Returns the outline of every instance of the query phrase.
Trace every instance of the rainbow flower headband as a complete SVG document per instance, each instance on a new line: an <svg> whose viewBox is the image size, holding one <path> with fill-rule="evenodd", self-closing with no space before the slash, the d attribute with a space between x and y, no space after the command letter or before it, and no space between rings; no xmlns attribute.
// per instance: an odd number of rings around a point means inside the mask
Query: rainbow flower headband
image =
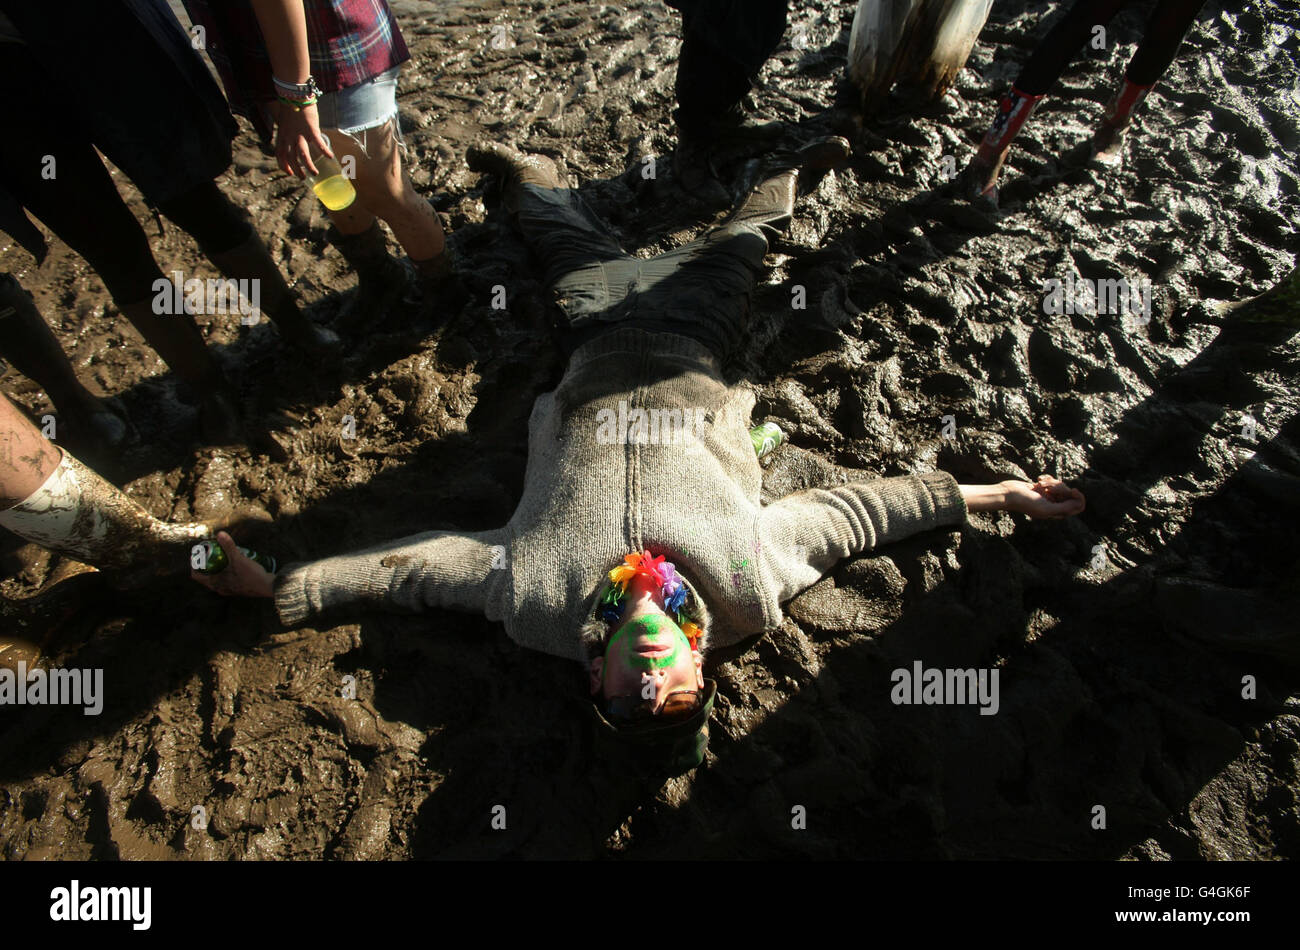
<svg viewBox="0 0 1300 950"><path fill-rule="evenodd" d="M611 623L617 622L623 614L626 602L628 583L637 575L645 576L660 585L665 611L670 614L686 636L693 650L704 630L694 621L696 612L687 603L690 592L673 564L661 556L656 557L645 551L626 555L623 563L609 571L609 581L599 601L599 613L604 620Z"/></svg>

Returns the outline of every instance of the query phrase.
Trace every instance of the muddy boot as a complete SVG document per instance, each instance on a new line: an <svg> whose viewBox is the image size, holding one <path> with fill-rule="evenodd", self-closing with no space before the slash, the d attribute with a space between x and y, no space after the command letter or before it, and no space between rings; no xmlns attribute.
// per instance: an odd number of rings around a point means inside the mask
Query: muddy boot
<svg viewBox="0 0 1300 950"><path fill-rule="evenodd" d="M715 148L721 151L739 147L767 148L784 134L785 126L781 121L750 113L738 103L711 124Z"/></svg>
<svg viewBox="0 0 1300 950"><path fill-rule="evenodd" d="M249 235L242 244L228 250L217 252L204 249L206 255L225 277L232 280L253 280L259 289L258 307L276 326L281 336L309 356L327 359L338 355L343 344L335 333L311 321L302 311L260 236L250 228Z"/></svg>
<svg viewBox="0 0 1300 950"><path fill-rule="evenodd" d="M566 187L551 159L538 155L527 155L515 149L495 143L473 146L467 150L467 164L471 170L496 175L502 183L504 208L511 214L518 212L519 200L518 188L529 184L548 189L558 189Z"/></svg>
<svg viewBox="0 0 1300 950"><path fill-rule="evenodd" d="M416 273L421 305L425 311L436 316L439 323L443 322L461 311L471 298L470 293L456 272L450 250L445 249L442 253L431 259L423 261L409 261Z"/></svg>
<svg viewBox="0 0 1300 950"><path fill-rule="evenodd" d="M711 138L703 140L681 133L673 157L673 169L676 182L681 189L694 200L707 207L714 208L723 206L731 201L731 194L722 179L714 160L713 142Z"/></svg>
<svg viewBox="0 0 1300 950"><path fill-rule="evenodd" d="M111 410L108 403L91 394L77 379L67 358L49 326L37 309L32 298L10 274L2 274L0 278L0 355L22 374L40 384L57 409L60 441L68 440L97 454L107 454L125 442L128 428L123 419Z"/></svg>
<svg viewBox="0 0 1300 950"><path fill-rule="evenodd" d="M782 149L769 152L760 162L760 174L766 176L775 174L787 169L797 169L804 180L818 178L823 172L844 166L853 152L848 140L840 136L825 136L813 140L797 149Z"/></svg>
<svg viewBox="0 0 1300 950"><path fill-rule="evenodd" d="M780 231L788 227L792 217L795 198L801 182L844 164L851 154L851 146L846 139L835 135L815 140L797 150L784 150L770 154L764 161L761 170L762 180L752 188L744 201L731 216L731 221L746 221L770 227Z"/></svg>
<svg viewBox="0 0 1300 950"><path fill-rule="evenodd" d="M145 568L181 573L187 569L194 543L212 537L212 528L202 524L170 524L154 518L134 501L65 451L60 462L42 486L13 508L0 512L0 526L31 542L99 568Z"/></svg>
<svg viewBox="0 0 1300 950"><path fill-rule="evenodd" d="M1155 85L1138 85L1126 77L1108 106L1101 125L1094 134L1091 144L1094 159L1105 166L1114 167L1121 163L1125 128L1129 126L1135 112Z"/></svg>
<svg viewBox="0 0 1300 950"><path fill-rule="evenodd" d="M345 236L332 225L328 232L328 240L341 254L357 274L357 286L335 322L335 326L348 333L383 325L404 302L413 302L413 276L409 267L389 254L387 239L377 218L365 232Z"/></svg>
<svg viewBox="0 0 1300 950"><path fill-rule="evenodd" d="M998 176L1008 154L1012 141L1045 95L1027 95L1014 87L999 103L998 111L976 154L961 174L958 181L959 188L967 198L996 204Z"/></svg>
<svg viewBox="0 0 1300 950"><path fill-rule="evenodd" d="M731 202L730 193L719 170L726 163L761 153L771 147L784 133L784 123L749 116L742 106L737 105L708 122L695 122L689 127L678 124L678 144L674 153L674 171L678 185L693 198L708 206L719 206Z"/></svg>
<svg viewBox="0 0 1300 950"><path fill-rule="evenodd" d="M121 311L177 376L189 386L200 405L200 429L205 442L217 445L243 444L246 440L239 417L237 397L205 343L199 328L188 314L158 314L154 308L154 298L134 303L117 304Z"/></svg>

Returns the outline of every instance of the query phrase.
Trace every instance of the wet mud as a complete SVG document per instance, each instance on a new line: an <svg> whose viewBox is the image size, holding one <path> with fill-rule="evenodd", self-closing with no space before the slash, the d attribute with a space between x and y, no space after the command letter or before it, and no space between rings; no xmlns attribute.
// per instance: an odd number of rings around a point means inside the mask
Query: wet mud
<svg viewBox="0 0 1300 950"><path fill-rule="evenodd" d="M4 624L41 643L51 665L105 669L103 715L50 706L0 710L0 854L7 858L759 857L1278 858L1300 856L1300 638L1296 530L1300 508L1296 300L1243 305L1293 272L1297 252L1300 14L1266 3L1210 4L1135 124L1118 170L1098 169L1080 152L1141 32L1142 5L1115 18L1108 49L1083 52L1016 142L995 213L945 199L945 172L965 164L1052 6L1019 0L998 3L957 84L940 104L918 107L899 92L862 123L842 82L854 2L795 3L786 39L751 98L760 112L789 122L789 146L829 132L848 135L856 154L801 199L754 301L753 335L730 372L758 390L756 420L775 419L790 437L764 472L768 497L830 481L944 468L966 482L1057 473L1086 491L1088 511L1066 523L977 514L960 531L931 533L843 564L788 606L786 622L755 645L709 661L719 686L708 764L689 777L647 786L596 761L576 701L584 678L575 665L518 649L486 619L440 611L414 618L370 614L284 631L267 604L223 600L181 576L125 585L9 537L0 540ZM14 246L0 257L34 295L86 383L129 411L136 439L116 457L87 460L160 519L246 519L237 540L288 563L437 527L491 528L507 521L523 482L527 414L563 368L542 301L541 272L463 156L482 137L551 156L630 247L660 250L695 236L715 215L680 192L670 168L677 15L660 3L393 3L413 53L398 90L412 176L448 224L475 302L447 323L396 318L354 336L341 367L316 366L280 346L271 326L240 327L238 315L201 317L208 340L240 387L251 447L219 450L197 444L195 402L136 337L85 263L57 242L40 271ZM324 239L325 217L308 191L279 173L246 130L221 186L249 209L296 290L322 321L338 313L354 278ZM1000 707L893 705L890 673L920 660L926 667L999 669ZM1150 317L1043 311L1044 280L1150 280ZM213 277L191 241L171 226L153 244L163 271ZM9 370L0 386L37 417L51 408L36 386ZM159 228L126 183L122 186L152 236ZM753 171L741 157L725 170L738 183ZM507 309L491 309L493 286L507 287Z"/></svg>

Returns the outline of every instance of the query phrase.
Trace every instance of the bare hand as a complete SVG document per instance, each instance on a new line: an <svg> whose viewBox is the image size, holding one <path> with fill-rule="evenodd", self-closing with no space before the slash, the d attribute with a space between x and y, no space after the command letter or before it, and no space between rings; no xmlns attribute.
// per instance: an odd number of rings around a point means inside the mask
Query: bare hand
<svg viewBox="0 0 1300 950"><path fill-rule="evenodd" d="M1006 493L1005 510L1022 513L1036 519L1063 518L1078 514L1084 510L1086 501L1081 491L1050 475L1040 475L1035 483L1011 480L1000 483Z"/></svg>
<svg viewBox="0 0 1300 950"><path fill-rule="evenodd" d="M206 574L191 570L191 578L222 596L273 597L273 586L275 575L268 572L260 565L244 555L228 533L222 531L217 533L216 538L228 560L227 566L217 574Z"/></svg>
<svg viewBox="0 0 1300 950"><path fill-rule="evenodd" d="M282 103L277 103L275 112L276 122L276 149L279 168L302 179L307 174L317 174L317 169L311 157L313 151L334 157L332 151L320 131L317 107L313 104L297 111Z"/></svg>

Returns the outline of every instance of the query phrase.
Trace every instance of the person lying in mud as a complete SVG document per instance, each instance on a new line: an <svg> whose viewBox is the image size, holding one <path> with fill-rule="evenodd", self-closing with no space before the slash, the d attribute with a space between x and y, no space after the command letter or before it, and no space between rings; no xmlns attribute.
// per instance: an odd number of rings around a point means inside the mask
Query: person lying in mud
<svg viewBox="0 0 1300 950"><path fill-rule="evenodd" d="M570 352L566 372L555 390L537 397L529 423L529 456L522 498L508 523L495 531L428 531L347 555L289 565L273 575L241 555L228 534L217 535L232 564L221 575L193 577L221 594L272 598L283 623L291 626L344 604L412 612L435 606L483 612L522 646L584 663L589 670L590 710L599 734L639 770L678 775L702 761L717 684L702 675L707 645L730 645L781 624L783 603L815 583L840 560L936 527L962 524L968 511L1011 510L1039 518L1061 518L1084 510L1084 496L1056 479L971 486L940 472L799 491L764 507L760 499L761 471L749 432L754 392L724 382L720 369L743 338L749 302L771 237L790 222L800 172L823 169L848 155L847 141L829 138L784 157L725 222L691 243L646 260L628 256L549 160L494 146L470 150L470 167L502 178L505 206L543 262Z"/></svg>

